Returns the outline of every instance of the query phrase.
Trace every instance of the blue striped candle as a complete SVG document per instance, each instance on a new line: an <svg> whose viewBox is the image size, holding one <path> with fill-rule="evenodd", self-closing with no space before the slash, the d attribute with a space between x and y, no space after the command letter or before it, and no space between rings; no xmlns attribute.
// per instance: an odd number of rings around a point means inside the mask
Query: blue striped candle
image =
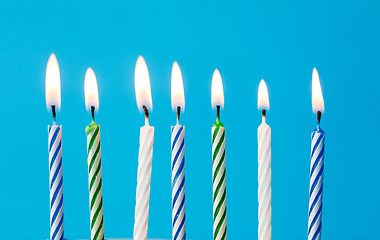
<svg viewBox="0 0 380 240"><path fill-rule="evenodd" d="M181 109L183 112L185 105L185 100L183 83L181 70L177 62L175 61L172 66L171 85L171 91L172 109L177 111L177 124L171 127L171 145L172 155L171 159L172 181L172 240L186 240L186 229L185 206L185 156L184 158L185 146L184 138L185 132L185 127L179 124Z"/></svg>
<svg viewBox="0 0 380 240"><path fill-rule="evenodd" d="M62 165L62 150L61 131L61 127L55 124L48 127L49 141L49 175L50 197L50 240L60 240L64 239L64 235L63 210L63 188Z"/></svg>
<svg viewBox="0 0 380 240"><path fill-rule="evenodd" d="M308 239L310 240L321 239L321 230L322 206L323 184L324 158L324 145L325 135L324 131L320 128L319 123L317 128L312 134L311 156L310 177L309 202L309 209L308 216L309 214L308 231Z"/></svg>
<svg viewBox="0 0 380 240"><path fill-rule="evenodd" d="M324 149L325 133L320 127L320 122L322 114L324 111L324 102L320 82L318 72L314 67L312 78L312 102L313 112L317 114L317 128L312 133L311 155L310 176L309 198L308 225L308 240L320 240L322 231L321 229L322 211L323 182L324 162Z"/></svg>
<svg viewBox="0 0 380 240"><path fill-rule="evenodd" d="M172 240L182 240L186 239L186 235L185 204L185 156L184 158L185 146L184 137L185 131L185 127L177 123L176 125L171 128L172 133L171 138L171 143L172 155L171 159L172 179Z"/></svg>

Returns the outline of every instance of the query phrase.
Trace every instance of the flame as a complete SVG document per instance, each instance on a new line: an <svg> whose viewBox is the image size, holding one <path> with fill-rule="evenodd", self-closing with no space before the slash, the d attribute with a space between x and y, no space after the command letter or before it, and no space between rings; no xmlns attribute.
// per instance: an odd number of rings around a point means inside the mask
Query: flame
<svg viewBox="0 0 380 240"><path fill-rule="evenodd" d="M51 105L55 105L56 109L59 110L61 105L61 90L59 66L55 55L52 53L49 58L46 70L45 88L46 94L46 102L48 110L52 109L51 108Z"/></svg>
<svg viewBox="0 0 380 240"><path fill-rule="evenodd" d="M211 92L212 100L212 106L214 109L216 105L220 105L222 109L224 106L224 96L222 80L221 76L218 70L219 69L215 69L214 74L213 72Z"/></svg>
<svg viewBox="0 0 380 240"><path fill-rule="evenodd" d="M258 92L258 109L264 109L269 110L270 105L269 103L269 99L267 86L263 78L260 82Z"/></svg>
<svg viewBox="0 0 380 240"><path fill-rule="evenodd" d="M151 93L151 90L149 74L146 62L145 61L142 56L139 56L136 63L135 70L135 89L137 105L140 112L142 111L142 106L144 105L148 108L153 109Z"/></svg>
<svg viewBox="0 0 380 240"><path fill-rule="evenodd" d="M171 83L171 91L172 109L176 111L177 106L181 107L181 110L184 111L185 105L184 90L182 76L180 68L176 60L173 64L172 68Z"/></svg>
<svg viewBox="0 0 380 240"><path fill-rule="evenodd" d="M315 113L319 111L324 112L324 101L320 83L319 76L317 71L315 67L313 70L312 79L312 104L313 112Z"/></svg>
<svg viewBox="0 0 380 240"><path fill-rule="evenodd" d="M86 108L89 112L92 106L94 106L96 111L98 111L99 107L98 89L96 77L94 71L90 68L88 68L85 75L84 89L85 93L85 100Z"/></svg>

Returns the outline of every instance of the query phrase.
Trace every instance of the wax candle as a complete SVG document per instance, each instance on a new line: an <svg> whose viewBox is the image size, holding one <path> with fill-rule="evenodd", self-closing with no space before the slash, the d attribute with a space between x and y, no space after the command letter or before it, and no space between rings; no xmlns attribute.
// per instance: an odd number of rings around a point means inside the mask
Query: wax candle
<svg viewBox="0 0 380 240"><path fill-rule="evenodd" d="M227 239L227 229L226 222L227 224L226 209L226 178L225 155L225 130L224 126L220 121L220 108L223 108L224 104L224 96L221 76L217 68L214 72L212 79L212 107L217 109L217 118L215 123L212 128L212 159L213 165L212 169L213 189L213 218L214 222L213 227L213 232L214 240L223 240Z"/></svg>
<svg viewBox="0 0 380 240"><path fill-rule="evenodd" d="M62 164L62 142L61 138L62 134L62 126L56 124L56 110L60 109L61 100L60 85L60 79L59 66L55 55L52 53L48 61L46 73L46 103L49 110L51 107L53 118L53 125L48 127L48 133L49 137L48 141L49 159L49 177L50 199L50 240L64 240L63 201L63 187Z"/></svg>
<svg viewBox="0 0 380 240"><path fill-rule="evenodd" d="M87 140L88 156L87 160L89 179L89 191L90 213L90 218L91 240L104 240L103 211L102 186L101 154L100 137L100 126L95 123L95 111L98 111L99 107L98 88L95 74L91 68L88 68L85 76L85 101L87 110L91 111L92 117L92 123L86 127L85 131L87 135Z"/></svg>
<svg viewBox="0 0 380 240"><path fill-rule="evenodd" d="M312 78L312 102L313 112L317 114L317 128L313 131L311 136L312 140L311 149L310 181L309 195L308 230L308 240L317 240L321 239L322 202L323 188L324 157L324 149L325 133L320 127L320 123L322 112L324 112L324 102L320 82L318 72L314 67Z"/></svg>
<svg viewBox="0 0 380 240"><path fill-rule="evenodd" d="M180 114L184 109L185 104L184 97L184 91L181 71L177 62L174 62L172 67L171 86L171 97L173 110L177 109L177 124L171 127L171 147L172 153L171 162L172 178L171 176L172 184L172 240L182 240L186 239L186 230L185 207L185 159L184 155L185 151L185 143L184 139L185 131L185 127L180 125Z"/></svg>
<svg viewBox="0 0 380 240"><path fill-rule="evenodd" d="M142 56L140 56L137 61L135 69L135 88L137 104L140 111L144 109L145 117L145 125L140 130L140 143L138 159L138 165L137 184L136 195L135 218L133 238L135 240L146 240L147 238L149 211L150 190L151 174L153 149L154 127L149 125L149 115L148 108L152 109L152 101L150 83L149 75L147 66Z"/></svg>
<svg viewBox="0 0 380 240"><path fill-rule="evenodd" d="M259 201L258 216L259 223L258 230L258 240L271 240L271 219L272 215L271 208L271 129L267 123L266 125L266 111L269 110L269 100L267 86L264 80L261 80L259 85L258 96L258 109L262 110L262 122L258 128L258 203Z"/></svg>

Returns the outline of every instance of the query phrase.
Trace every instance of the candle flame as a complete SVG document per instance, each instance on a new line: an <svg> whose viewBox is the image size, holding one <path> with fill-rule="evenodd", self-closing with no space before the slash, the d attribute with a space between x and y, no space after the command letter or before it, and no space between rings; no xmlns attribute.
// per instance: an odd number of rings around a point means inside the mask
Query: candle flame
<svg viewBox="0 0 380 240"><path fill-rule="evenodd" d="M49 58L47 65L46 71L45 86L46 102L48 110L50 110L52 105L55 105L56 109L59 110L61 105L61 93L60 74L59 67L57 59L54 53L52 53Z"/></svg>
<svg viewBox="0 0 380 240"><path fill-rule="evenodd" d="M184 89L183 85L183 81L182 77L181 70L176 60L173 64L172 68L171 83L171 91L172 109L175 110L178 106L181 107L181 110L184 111L185 105Z"/></svg>
<svg viewBox="0 0 380 240"><path fill-rule="evenodd" d="M224 96L222 80L220 73L216 68L214 72L213 74L212 81L211 93L212 99L212 107L215 108L218 104L222 109L224 106Z"/></svg>
<svg viewBox="0 0 380 240"><path fill-rule="evenodd" d="M322 92L321 87L319 76L318 72L317 72L316 68L313 69L312 80L312 104L313 112L315 113L319 111L320 111L323 113L325 109L324 106L324 101Z"/></svg>
<svg viewBox="0 0 380 240"><path fill-rule="evenodd" d="M264 109L269 110L270 105L269 103L269 99L267 86L263 78L260 82L258 92L258 109Z"/></svg>
<svg viewBox="0 0 380 240"><path fill-rule="evenodd" d="M85 93L85 100L86 108L89 112L91 110L91 106L94 106L96 111L98 111L99 107L98 87L96 77L94 71L90 68L88 68L85 75L84 89Z"/></svg>
<svg viewBox="0 0 380 240"><path fill-rule="evenodd" d="M146 62L145 61L142 56L139 56L136 63L135 70L135 89L137 105L140 112L143 110L142 106L144 105L151 110L153 109L151 91L150 81L149 74Z"/></svg>

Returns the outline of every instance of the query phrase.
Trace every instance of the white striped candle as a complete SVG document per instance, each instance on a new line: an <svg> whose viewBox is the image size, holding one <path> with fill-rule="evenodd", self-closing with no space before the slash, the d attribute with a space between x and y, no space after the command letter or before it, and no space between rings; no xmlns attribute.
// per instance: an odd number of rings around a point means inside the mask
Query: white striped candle
<svg viewBox="0 0 380 240"><path fill-rule="evenodd" d="M267 123L266 125L266 110L269 110L269 99L267 86L264 80L261 80L259 85L258 96L258 109L262 109L262 122L258 129L258 200L259 204L258 213L258 218L259 222L258 229L258 240L271 240L272 236L271 222L272 218L271 201L272 197L271 190L271 129Z"/></svg>
<svg viewBox="0 0 380 240"><path fill-rule="evenodd" d="M152 165L153 146L154 134L154 127L149 125L149 115L148 108L152 109L152 102L150 82L148 69L145 60L140 55L136 63L135 72L135 88L137 105L139 109L143 109L145 114L145 126L141 127L140 132L140 142L138 160L137 186L136 191L135 219L133 237L134 240L146 240L148 232L149 207L150 193L150 188Z"/></svg>
<svg viewBox="0 0 380 240"><path fill-rule="evenodd" d="M149 126L149 122L146 120L146 125L140 128L140 143L138 161L137 187L136 192L135 219L134 225L133 240L146 240L148 231L149 208L150 192L150 188L152 165L153 146L154 132L154 127Z"/></svg>

